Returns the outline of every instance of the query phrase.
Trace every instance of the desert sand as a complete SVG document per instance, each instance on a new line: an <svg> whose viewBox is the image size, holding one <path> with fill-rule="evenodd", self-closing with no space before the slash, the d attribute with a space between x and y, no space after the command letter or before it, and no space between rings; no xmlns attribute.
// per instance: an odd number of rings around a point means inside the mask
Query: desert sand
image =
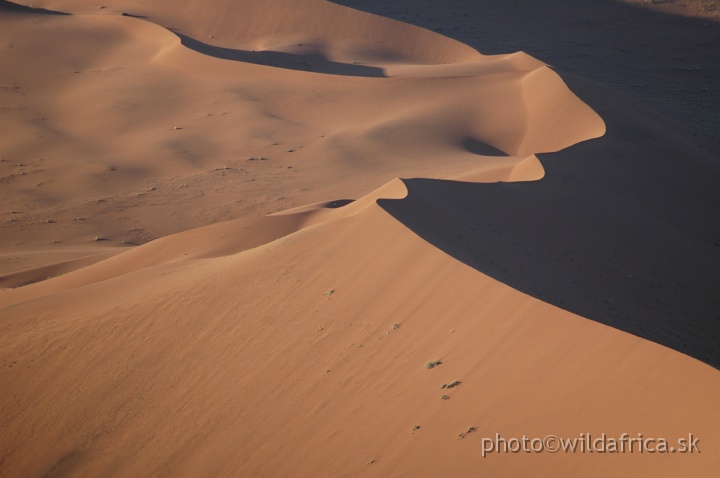
<svg viewBox="0 0 720 478"><path fill-rule="evenodd" d="M323 0L110 1L42 0L31 5L0 1L0 347L0 476L255 476L268 477L681 476L714 477L720 467L720 221L720 145L712 139L601 83L517 50L490 55L443 33ZM616 436L634 437L698 437L700 453L482 453L483 437Z"/></svg>

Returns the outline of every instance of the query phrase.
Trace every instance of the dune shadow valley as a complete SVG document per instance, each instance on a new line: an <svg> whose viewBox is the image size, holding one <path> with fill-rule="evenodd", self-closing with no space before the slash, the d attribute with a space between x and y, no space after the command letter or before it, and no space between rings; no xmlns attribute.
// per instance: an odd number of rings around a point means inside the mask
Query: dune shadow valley
<svg viewBox="0 0 720 478"><path fill-rule="evenodd" d="M720 0L516 0L263 0L0 0L0 478L51 477L469 478L482 477L717 477L720 469Z"/></svg>

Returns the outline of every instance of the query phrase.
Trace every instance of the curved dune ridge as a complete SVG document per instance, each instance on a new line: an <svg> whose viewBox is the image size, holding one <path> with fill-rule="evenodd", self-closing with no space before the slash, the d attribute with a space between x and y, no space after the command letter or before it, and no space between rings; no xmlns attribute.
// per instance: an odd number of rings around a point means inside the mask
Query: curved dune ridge
<svg viewBox="0 0 720 478"><path fill-rule="evenodd" d="M242 215L270 213L335 197L361 197L397 176L460 177L466 172L507 166L539 152L554 151L603 133L603 121L569 91L558 77L538 61L521 54L486 57L444 37L420 29L324 3L301 9L308 20L338 9L350 17L344 36L367 48L382 49L364 36L365 29L399 35L390 48L415 31L419 45L441 44L459 64L430 64L433 54L419 59L393 78L328 75L219 59L185 48L177 34L203 36L214 20L194 12L190 22L178 8L125 5L129 16L121 16L119 7L99 9L88 2L48 2L40 7L77 14L70 16L36 15L11 10L2 18L4 34L10 39L4 52L7 61L24 67L2 71L3 116L2 173L9 190L7 208L17 213L3 227L3 246L14 252L28 250L27 244L58 242L58 263L67 260L63 245L86 244L95 237L131 244ZM276 8L269 4L235 7L246 17L255 9L285 8L281 1ZM38 261L28 255L20 264L2 267L6 274ZM283 35L306 24L297 20L284 26ZM329 22L319 22L315 34L331 39L333 32L320 32ZM43 54L48 45L66 45L52 56ZM371 66L391 71L393 66ZM219 15L213 8L204 15ZM352 175L362 170L361 181Z"/></svg>
<svg viewBox="0 0 720 478"><path fill-rule="evenodd" d="M144 18L206 43L227 48L255 51L272 50L277 52L302 53L317 52L323 54L340 56L358 54L357 60L388 59L392 62L433 63L453 63L478 57L475 50L461 43L406 24L339 6L323 0L304 0L301 5L292 0L275 0L268 2L221 0L214 2L212 9L202 0L169 0L161 4L132 1L116 2L103 11L110 14L121 11L127 15ZM60 10L80 14L97 13L97 3L88 1L61 1L45 2Z"/></svg>
<svg viewBox="0 0 720 478"><path fill-rule="evenodd" d="M574 237L548 233L553 217L506 197L514 192L527 203L559 205L561 220L576 220L561 207L574 199L562 181L587 167L580 188L602 190L591 179L622 174L622 161L605 161L605 154L627 141L614 116L641 122L635 154L658 139L647 131L663 131L678 152L689 140L649 113L637 113L620 100L604 102L613 127L597 152L591 140L605 136L607 124L545 64L521 52L490 57L436 33L319 0L217 1L115 1L105 7L83 0L43 0L28 8L0 1L0 54L6 67L0 74L0 178L7 221L0 222L0 424L0 476L521 476L525 475L642 476L711 476L720 464L720 381L717 370L692 357L712 352L702 340L683 354L636 335L578 316L541 294L527 295L526 284L497 280L509 270L513 275L534 234L549 256L529 278L548 287L564 283L564 251L576 251ZM586 433L668 438L698 436L701 454L507 453L482 456L482 437L576 437ZM714 177L715 165L687 148L687 178ZM582 215L604 210L609 193L599 193L595 204L582 197ZM693 335L695 328L679 328L662 318L661 333ZM632 260L630 251L614 262L590 255L596 267ZM640 201L631 214L661 214ZM633 200L633 190L620 180L620 199ZM697 240L695 221L678 240ZM633 274L651 274L650 265L637 262ZM577 275L591 289L593 268ZM664 275L650 281L661 290L670 282ZM664 215L657 222L674 228ZM631 168L647 168L644 158Z"/></svg>

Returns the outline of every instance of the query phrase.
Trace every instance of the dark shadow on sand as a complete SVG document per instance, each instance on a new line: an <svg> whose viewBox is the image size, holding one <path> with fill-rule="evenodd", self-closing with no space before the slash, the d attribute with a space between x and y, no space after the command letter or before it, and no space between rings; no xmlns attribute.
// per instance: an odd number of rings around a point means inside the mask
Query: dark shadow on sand
<svg viewBox="0 0 720 478"><path fill-rule="evenodd" d="M716 144L681 129L634 102L610 90L581 78L564 75L565 81L606 120L608 132L603 138L581 143L559 153L539 155L547 176L536 182L480 184L424 179L404 180L410 194L403 200L379 200L381 207L428 242L475 269L536 298L582 316L667 346L720 368L720 153Z"/></svg>
<svg viewBox="0 0 720 478"><path fill-rule="evenodd" d="M691 128L720 140L720 23L707 20L666 14L612 0L449 0L445 1L431 0L331 0L336 3L423 27L462 42L485 54L502 54L523 51L557 68L568 70L602 83L643 102Z"/></svg>
<svg viewBox="0 0 720 478"><path fill-rule="evenodd" d="M4 0L0 0L0 11L9 11L25 13L47 14L52 15L70 15L67 13L57 11L48 10L41 8L30 7L18 4Z"/></svg>
<svg viewBox="0 0 720 478"><path fill-rule="evenodd" d="M506 153L492 146L470 137L468 137L462 140L461 145L465 150L471 153L484 156L508 156Z"/></svg>
<svg viewBox="0 0 720 478"><path fill-rule="evenodd" d="M134 18L139 19L147 19L148 17L146 16L133 14L125 12L122 12L121 15L122 16Z"/></svg>
<svg viewBox="0 0 720 478"><path fill-rule="evenodd" d="M220 59L263 65L280 68L336 75L367 77L385 77L384 71L380 68L364 65L340 63L331 61L319 54L310 54L302 55L271 51L249 51L219 47L207 44L177 32L173 32L180 38L183 45L197 52Z"/></svg>
<svg viewBox="0 0 720 478"><path fill-rule="evenodd" d="M340 208L350 204L354 202L356 200L350 199L339 199L341 200L337 200L327 203L324 208L328 208L335 209Z"/></svg>

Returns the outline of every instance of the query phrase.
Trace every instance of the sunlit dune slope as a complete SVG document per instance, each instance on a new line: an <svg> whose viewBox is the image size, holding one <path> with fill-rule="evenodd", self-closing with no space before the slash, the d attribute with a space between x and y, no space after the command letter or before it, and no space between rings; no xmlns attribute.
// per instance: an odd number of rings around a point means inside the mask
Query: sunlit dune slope
<svg viewBox="0 0 720 478"><path fill-rule="evenodd" d="M296 62L286 58L276 67L216 58L185 47L173 31L185 32L211 21L201 15L185 24L171 23L164 13L184 18L186 13L159 3L137 14L147 19L119 15L134 5L116 5L103 9L79 2L48 2L43 7L80 13L69 17L7 10L0 20L4 39L3 62L18 67L0 70L0 125L7 134L0 138L0 176L4 190L4 219L0 224L0 244L17 259L3 261L0 270L4 275L72 259L80 246L92 254L111 246L135 245L172 233L249 214L265 214L339 197L359 198L396 177L461 177L475 170L506 168L538 152L554 151L603 133L603 121L571 93L559 78L540 62L521 54L487 58L437 34L330 4L310 2L301 15L320 17L340 9L338 24L349 23L341 38L354 38L366 47L372 41L375 29L383 28L391 45L402 44L403 35L416 35L420 44L433 43L458 53L453 64L428 64L433 58L416 58L410 63L376 66L384 71L403 66L393 78L334 75L283 68ZM356 17L369 25L370 31L354 29ZM57 254L34 255L40 249ZM276 32L266 24L270 37ZM291 23L301 30L303 22Z"/></svg>
<svg viewBox="0 0 720 478"><path fill-rule="evenodd" d="M566 474L580 470L587 476L688 473L699 477L718 464L715 453L666 457L655 455L480 455L480 436L523 436L640 433L675 438L695 433L705 451L719 444L715 398L720 389L716 371L678 353L581 318L528 297L452 259L405 228L371 201L354 210L349 206L268 217L252 223L200 229L197 234L218 257L197 256L199 237L182 234L149 244L94 266L126 273L85 282L62 292L62 286L87 277L83 270L2 294L3 302L24 299L2 309L3 380L10 392L3 406L3 466L7 473L82 473L123 476L130 474L195 475L328 476L360 472L375 476L434 476L450 468L455 476L472 476L479 470L503 477L526 471ZM237 248L273 230L280 237L238 254L217 247L234 228ZM324 218L293 233L277 229L277 224L303 223L314 215ZM429 371L422 364L437 359L443 363ZM439 387L456 379L461 385L446 391ZM121 269L139 261L147 261L133 272ZM471 426L478 431L459 438Z"/></svg>

